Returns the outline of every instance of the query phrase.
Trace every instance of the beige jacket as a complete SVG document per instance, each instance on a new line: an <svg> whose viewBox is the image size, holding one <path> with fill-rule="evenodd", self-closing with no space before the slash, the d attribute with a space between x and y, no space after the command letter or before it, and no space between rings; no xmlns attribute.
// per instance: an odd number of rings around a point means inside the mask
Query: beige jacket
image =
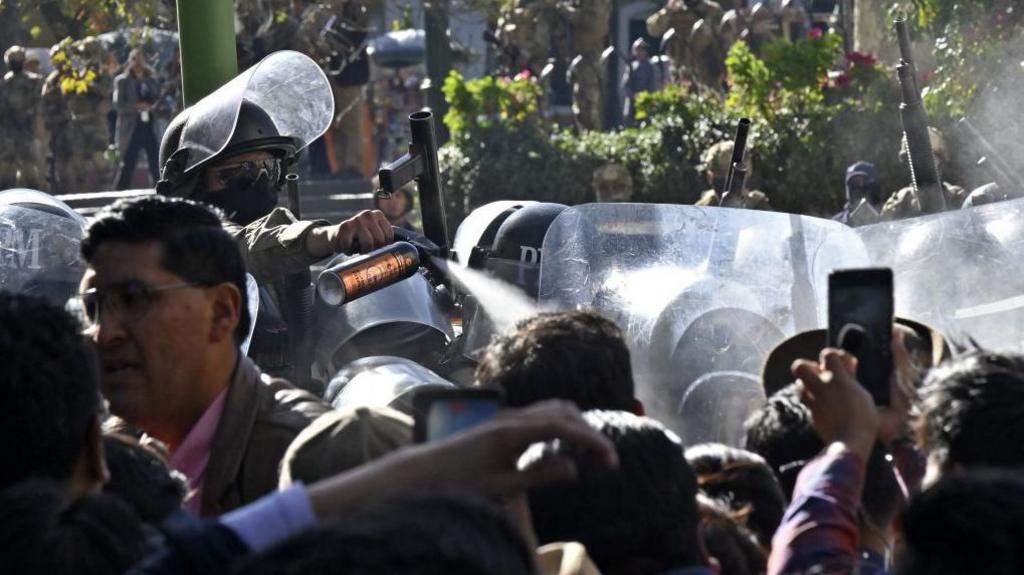
<svg viewBox="0 0 1024 575"><path fill-rule="evenodd" d="M329 411L331 407L308 392L297 389L284 380L271 378L261 373L258 367L248 358L241 358L229 387L223 412L214 436L202 491L201 516L216 516L247 504L277 489L280 465L288 446L303 429L319 416Z"/></svg>

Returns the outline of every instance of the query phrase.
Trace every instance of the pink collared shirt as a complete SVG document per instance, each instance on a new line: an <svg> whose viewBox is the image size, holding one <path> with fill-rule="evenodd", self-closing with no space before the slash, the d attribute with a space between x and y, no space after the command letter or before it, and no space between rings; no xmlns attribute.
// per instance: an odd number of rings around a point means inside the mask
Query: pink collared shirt
<svg viewBox="0 0 1024 575"><path fill-rule="evenodd" d="M212 444L224 407L227 393L226 387L214 400L195 424L178 448L171 454L170 465L188 477L189 491L183 505L184 510L197 517L201 510L202 492L206 469L209 461Z"/></svg>

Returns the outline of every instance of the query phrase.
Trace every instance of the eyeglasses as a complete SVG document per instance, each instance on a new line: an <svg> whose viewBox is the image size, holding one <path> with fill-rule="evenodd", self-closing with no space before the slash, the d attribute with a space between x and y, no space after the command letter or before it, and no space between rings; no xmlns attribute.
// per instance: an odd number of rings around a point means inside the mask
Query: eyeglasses
<svg viewBox="0 0 1024 575"><path fill-rule="evenodd" d="M186 288L201 287L210 287L211 283L187 282L157 286L152 286L140 281L132 281L110 285L103 289L92 288L73 297L68 304L69 309L79 317L87 330L98 326L101 311L108 313L116 313L124 322L134 322L143 318L162 292Z"/></svg>
<svg viewBox="0 0 1024 575"><path fill-rule="evenodd" d="M225 183L238 180L247 183L254 182L262 176L266 176L271 182L281 182L282 168L282 160L278 158L267 158L259 160L248 160L215 168L217 177Z"/></svg>

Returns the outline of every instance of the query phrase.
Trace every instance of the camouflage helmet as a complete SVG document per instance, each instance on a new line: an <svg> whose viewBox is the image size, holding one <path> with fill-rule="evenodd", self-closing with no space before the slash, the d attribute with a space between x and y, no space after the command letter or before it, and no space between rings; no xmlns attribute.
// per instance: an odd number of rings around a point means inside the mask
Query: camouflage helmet
<svg viewBox="0 0 1024 575"><path fill-rule="evenodd" d="M7 49L4 54L4 62L8 67L24 65L26 58L26 52L24 48L18 45L14 45Z"/></svg>
<svg viewBox="0 0 1024 575"><path fill-rule="evenodd" d="M717 143L710 147L702 156L702 169L706 172L713 172L721 177L727 174L729 169L735 144L730 140L725 140ZM751 158L748 151L744 159L748 175L753 172L753 167Z"/></svg>

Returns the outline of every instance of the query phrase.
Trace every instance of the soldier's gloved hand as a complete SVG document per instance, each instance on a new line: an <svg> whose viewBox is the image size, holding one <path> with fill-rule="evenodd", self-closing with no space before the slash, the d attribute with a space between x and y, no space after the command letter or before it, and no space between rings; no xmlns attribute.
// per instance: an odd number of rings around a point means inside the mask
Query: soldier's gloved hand
<svg viewBox="0 0 1024 575"><path fill-rule="evenodd" d="M390 244L394 241L393 228L383 213L377 210L364 210L355 216L336 225L322 227L313 229L308 236L307 245L309 252L316 257L325 257L338 253L365 253Z"/></svg>

